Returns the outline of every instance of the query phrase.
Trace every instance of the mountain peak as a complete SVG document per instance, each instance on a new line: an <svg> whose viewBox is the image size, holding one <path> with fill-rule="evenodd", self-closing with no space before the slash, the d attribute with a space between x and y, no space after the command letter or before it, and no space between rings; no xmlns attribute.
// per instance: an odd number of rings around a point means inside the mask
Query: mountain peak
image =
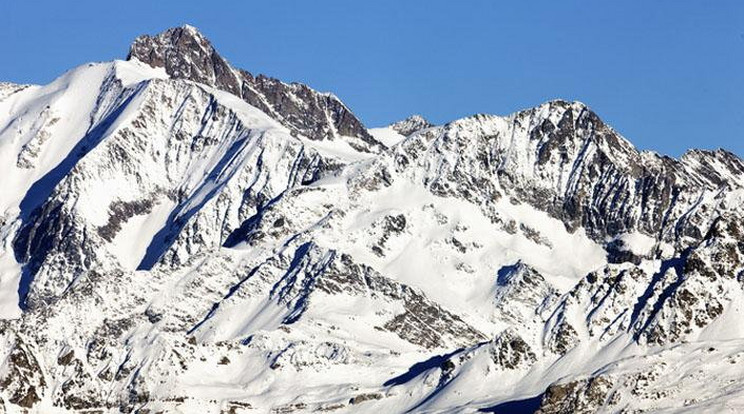
<svg viewBox="0 0 744 414"><path fill-rule="evenodd" d="M156 68L163 68L170 77L177 79L185 79L210 86L233 94L254 106L284 125L295 135L302 135L312 140L341 139L357 150L364 152L379 152L385 147L370 135L362 124L337 97L331 94L322 94L302 84L289 85L279 80L263 76L254 76L249 72L232 67L217 51L206 37L193 26L184 25L168 29L156 35L145 35L137 37L131 45L127 60L135 59Z"/></svg>
<svg viewBox="0 0 744 414"><path fill-rule="evenodd" d="M169 75L175 78L183 78L206 84L210 86L216 86L234 94L239 92L239 84L229 65L216 51L209 40L194 27L189 25L184 25L179 27L170 28L156 35L143 35L136 38L130 47L127 60L136 59L154 67L163 67Z"/></svg>
<svg viewBox="0 0 744 414"><path fill-rule="evenodd" d="M422 116L418 114L414 114L403 120L394 123L390 125L390 129L391 128L400 134L404 136L408 136L420 130L434 126Z"/></svg>
<svg viewBox="0 0 744 414"><path fill-rule="evenodd" d="M184 52L190 50L192 46L196 46L202 50L214 50L210 42L196 27L186 24L184 25L167 29L155 35L142 35L137 37L130 46L130 50L127 59L142 56L143 48L150 48L159 47L169 52L178 51Z"/></svg>

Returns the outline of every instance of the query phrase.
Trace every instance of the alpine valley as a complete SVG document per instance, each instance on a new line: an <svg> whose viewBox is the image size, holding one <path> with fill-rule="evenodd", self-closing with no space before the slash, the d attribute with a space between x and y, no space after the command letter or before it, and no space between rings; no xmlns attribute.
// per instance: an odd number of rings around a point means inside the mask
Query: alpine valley
<svg viewBox="0 0 744 414"><path fill-rule="evenodd" d="M417 115L383 128L368 129L336 96L232 67L194 27L186 26L135 39L125 60L78 66L46 86L0 84L0 412L171 413L435 413L744 412L744 162L730 152L691 150L678 159L638 150L583 103L557 100L506 116L480 114L436 126Z"/></svg>

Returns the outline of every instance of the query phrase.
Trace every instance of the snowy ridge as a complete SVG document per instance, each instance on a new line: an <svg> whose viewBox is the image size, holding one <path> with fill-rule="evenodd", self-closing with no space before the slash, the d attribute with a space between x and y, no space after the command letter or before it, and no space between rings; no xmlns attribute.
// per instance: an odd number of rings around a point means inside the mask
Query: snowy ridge
<svg viewBox="0 0 744 414"><path fill-rule="evenodd" d="M743 373L737 367L744 355L744 244L744 161L725 151L690 151L678 160L637 150L582 103L557 100L507 116L477 115L435 127L419 117L367 131L334 95L233 69L195 28L186 26L135 40L128 60L80 66L46 86L0 86L13 91L0 100L0 195L0 412L245 412L502 412L735 411L744 409Z"/></svg>

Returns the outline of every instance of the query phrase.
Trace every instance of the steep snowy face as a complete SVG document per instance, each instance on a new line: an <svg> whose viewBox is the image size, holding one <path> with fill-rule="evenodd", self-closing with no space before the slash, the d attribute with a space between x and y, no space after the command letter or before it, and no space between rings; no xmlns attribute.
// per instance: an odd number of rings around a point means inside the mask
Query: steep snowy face
<svg viewBox="0 0 744 414"><path fill-rule="evenodd" d="M529 408L543 413L734 409L744 407L743 374L737 367L744 355L744 162L728 151L690 151L678 160L637 150L581 102L554 101L509 116L477 115L436 127L416 116L388 127L367 131L335 97L233 69L197 30L187 26L136 39L128 60L80 66L46 86L0 85L0 314L0 406L9 411L194 412L504 412Z"/></svg>
<svg viewBox="0 0 744 414"><path fill-rule="evenodd" d="M13 243L16 259L24 264L24 274L30 284L29 298L23 290L21 300L27 307L51 302L87 272L106 272L114 268L149 270L168 253L167 262L176 265L182 261L177 249L185 249L191 254L221 245L234 227L254 213L255 208L301 182L310 182L325 169L333 169L333 162L304 147L300 141L289 136L284 128L256 109L224 93L193 83L176 80L150 79L125 87L115 71L102 81L98 102L106 102L106 107L96 107L89 128L65 159L33 185L20 202L20 227ZM209 211L217 221L202 229L194 227L213 203L219 203L218 211ZM188 239L187 246L181 246L179 237Z"/></svg>
<svg viewBox="0 0 744 414"><path fill-rule="evenodd" d="M331 94L317 92L305 85L297 83L288 84L262 75L254 76L248 72L233 68L224 58L220 56L209 41L193 27L188 25L171 29L157 35L138 37L131 46L127 60L136 59L154 67L163 67L172 78L190 80L232 93L271 116L297 134L316 140L342 139L358 150L368 152L379 152L384 146L370 135L362 124L340 100Z"/></svg>

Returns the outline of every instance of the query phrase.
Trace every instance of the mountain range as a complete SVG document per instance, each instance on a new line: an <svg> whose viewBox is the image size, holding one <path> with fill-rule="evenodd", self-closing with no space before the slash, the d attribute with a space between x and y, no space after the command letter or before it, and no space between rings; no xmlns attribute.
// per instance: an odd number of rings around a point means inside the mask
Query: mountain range
<svg viewBox="0 0 744 414"><path fill-rule="evenodd" d="M583 103L556 100L506 116L478 114L437 126L417 115L382 128L367 128L337 96L233 67L197 29L188 25L134 39L125 60L81 65L44 86L0 84L0 412L276 413L323 412L447 413L744 412L744 204L744 161L728 151L691 150L677 159L636 148Z"/></svg>

